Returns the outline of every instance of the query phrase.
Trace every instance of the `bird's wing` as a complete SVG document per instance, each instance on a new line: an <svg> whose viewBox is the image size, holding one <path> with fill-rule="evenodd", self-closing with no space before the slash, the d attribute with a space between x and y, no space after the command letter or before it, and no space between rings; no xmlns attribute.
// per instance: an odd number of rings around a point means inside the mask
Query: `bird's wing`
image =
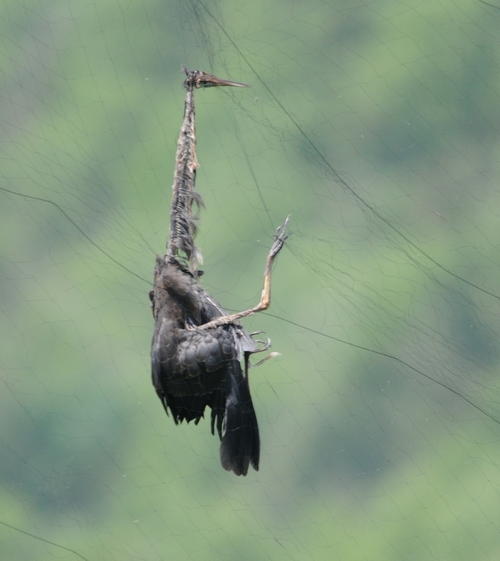
<svg viewBox="0 0 500 561"><path fill-rule="evenodd" d="M241 346L238 342L237 326L229 325L207 330L186 329L172 330L170 321L164 319L155 334L152 350L153 380L156 390L166 410L170 409L176 423L194 420L197 424L207 406L211 408L211 426L213 434L216 428L221 440L221 461L224 468L233 471L238 475L246 475L250 463L257 470L259 463L259 434L257 421L251 398L247 379L243 374L238 357L241 352Z"/></svg>
<svg viewBox="0 0 500 561"><path fill-rule="evenodd" d="M222 425L226 399L229 389L229 374L230 366L237 357L237 350L234 345L234 338L229 329L219 328L212 330L187 330L181 329L174 332L168 321L164 320L155 334L152 349L152 368L153 384L165 408L170 408L176 422L195 420L197 423L202 416L206 406L210 406L217 418L218 430Z"/></svg>

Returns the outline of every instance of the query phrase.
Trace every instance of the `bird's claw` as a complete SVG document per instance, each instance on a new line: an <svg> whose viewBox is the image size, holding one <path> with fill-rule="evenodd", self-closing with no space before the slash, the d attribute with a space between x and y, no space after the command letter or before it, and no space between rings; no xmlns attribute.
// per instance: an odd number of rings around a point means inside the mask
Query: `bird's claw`
<svg viewBox="0 0 500 561"><path fill-rule="evenodd" d="M283 224L277 228L274 237L274 242L269 253L269 257L273 258L277 255L282 248L285 242L289 235L287 232L287 226L290 218L290 214Z"/></svg>
<svg viewBox="0 0 500 561"><path fill-rule="evenodd" d="M267 350L271 347L271 341L268 337L267 341L259 340L255 340L255 344L256 343L263 345L262 347L259 347L252 351L251 355L252 354L263 352Z"/></svg>
<svg viewBox="0 0 500 561"><path fill-rule="evenodd" d="M279 356L281 356L282 355L278 352L271 352L271 353L255 364L251 365L248 365L252 368L256 368L261 366L261 365L269 360Z"/></svg>

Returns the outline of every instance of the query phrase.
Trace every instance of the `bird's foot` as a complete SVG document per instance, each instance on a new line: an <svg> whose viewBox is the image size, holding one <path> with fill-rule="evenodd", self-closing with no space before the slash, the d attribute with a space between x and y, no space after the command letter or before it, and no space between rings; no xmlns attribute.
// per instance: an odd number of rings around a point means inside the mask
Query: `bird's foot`
<svg viewBox="0 0 500 561"><path fill-rule="evenodd" d="M274 237L274 242L269 252L269 256L272 260L277 255L282 248L285 242L289 235L287 231L287 226L290 218L290 214L286 219L283 225L279 226L276 230Z"/></svg>

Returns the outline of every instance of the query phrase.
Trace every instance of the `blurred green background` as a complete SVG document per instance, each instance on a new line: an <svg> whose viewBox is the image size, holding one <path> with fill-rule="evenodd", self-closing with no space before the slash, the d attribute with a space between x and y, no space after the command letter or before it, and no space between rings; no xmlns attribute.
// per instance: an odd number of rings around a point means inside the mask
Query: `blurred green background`
<svg viewBox="0 0 500 561"><path fill-rule="evenodd" d="M0 559L11 560L293 559L298 560L497 560L500 556L499 253L500 9L479 1L332 0L325 2L171 1L6 1L1 8L0 361ZM155 255L164 251L176 144L184 104L181 64L253 85L250 89L197 91L198 189L205 201L198 241L205 258L203 285L229 310L245 309L259 300L265 258L275 229L290 213L292 234L275 267L271 310L244 321L248 330L264 330L281 356L249 373L262 439L261 469L241 479L223 471L208 423L177 427L165 414L150 383L149 349L153 325L148 299Z"/></svg>

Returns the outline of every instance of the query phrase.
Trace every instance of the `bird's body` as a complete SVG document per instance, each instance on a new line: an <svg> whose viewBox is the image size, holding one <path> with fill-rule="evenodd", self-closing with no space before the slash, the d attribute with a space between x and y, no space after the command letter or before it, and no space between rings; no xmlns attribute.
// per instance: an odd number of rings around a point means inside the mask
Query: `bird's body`
<svg viewBox="0 0 500 561"><path fill-rule="evenodd" d="M257 421L250 394L247 375L243 373L240 362L255 350L255 344L249 334L238 324L229 324L207 329L199 329L201 325L223 316L224 312L196 282L190 272L178 263L166 263L159 257L155 271L154 304L155 328L152 347L152 371L154 387L166 410L170 410L176 423L194 421L198 423L207 407L211 408L212 433L216 429L222 441L220 453L223 467L240 475L246 475L249 465L257 469L259 464L259 434Z"/></svg>

